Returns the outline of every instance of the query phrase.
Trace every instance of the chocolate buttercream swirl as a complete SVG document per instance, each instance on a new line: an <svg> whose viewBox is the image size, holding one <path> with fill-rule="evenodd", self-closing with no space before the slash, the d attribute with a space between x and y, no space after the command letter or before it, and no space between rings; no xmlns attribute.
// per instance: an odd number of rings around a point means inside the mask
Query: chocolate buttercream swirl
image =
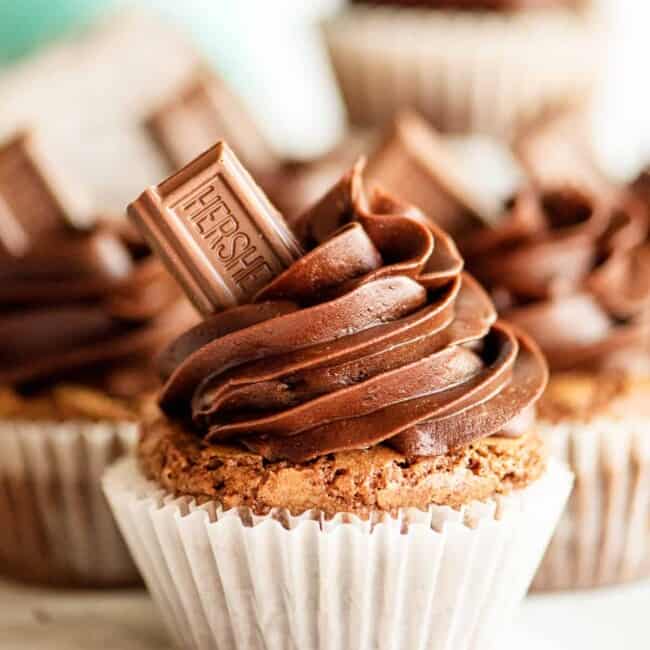
<svg viewBox="0 0 650 650"><path fill-rule="evenodd" d="M134 363L148 384L153 376L148 358L192 322L176 285L133 232L112 222L104 222L87 233L64 228L36 245L23 257L4 256L0 260L0 385L11 385L18 388L46 386L50 380L59 379L89 381L120 397L121 391L111 370L124 369L125 364Z"/></svg>
<svg viewBox="0 0 650 650"><path fill-rule="evenodd" d="M297 229L308 252L262 290L251 303L214 315L176 340L161 357L165 383L160 405L171 416L190 420L198 433L210 441L236 440L268 459L288 459L298 463L330 452L366 448L384 442L408 456L435 455L495 433L518 435L547 380L547 367L536 346L526 336L499 320L488 296L463 269L463 261L451 239L439 229L426 226L419 212L378 191L368 200L362 185L362 163L358 163L300 222Z"/></svg>
<svg viewBox="0 0 650 650"><path fill-rule="evenodd" d="M460 244L469 268L493 293L498 306L506 318L526 330L542 347L552 368L557 370L611 366L629 357L630 350L648 354L648 311L650 307L650 247L647 243L648 226L646 209L636 198L626 193L609 202L573 188L563 188L543 192L527 189L515 197L498 226L477 232Z"/></svg>

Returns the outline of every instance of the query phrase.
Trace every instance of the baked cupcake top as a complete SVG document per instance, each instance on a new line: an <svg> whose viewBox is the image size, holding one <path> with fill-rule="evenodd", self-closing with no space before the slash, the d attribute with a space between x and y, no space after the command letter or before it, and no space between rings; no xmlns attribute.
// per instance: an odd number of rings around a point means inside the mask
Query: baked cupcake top
<svg viewBox="0 0 650 650"><path fill-rule="evenodd" d="M420 212L379 191L368 198L362 184L362 164L357 164L300 222L297 227L307 253L256 295L254 302L216 314L177 339L160 358L165 384L159 403L165 413L203 441L217 445L228 441L242 445L268 461L304 462L336 452L366 449L383 443L407 458L438 455L494 434L517 436L529 428L532 407L547 383L547 367L539 351L527 336L498 319L487 293L463 270L463 261L451 239L437 228L426 226Z"/></svg>
<svg viewBox="0 0 650 650"><path fill-rule="evenodd" d="M133 397L156 387L158 381L150 358L171 338L194 321L174 282L142 242L136 232L118 222L101 221L88 231L81 231L63 226L33 246L22 256L5 255L0 258L0 381L3 390L2 415L45 417L93 415L125 415L125 410L116 403L104 402L103 397L122 398L130 403ZM89 391L90 387L98 390L97 395Z"/></svg>
<svg viewBox="0 0 650 650"><path fill-rule="evenodd" d="M613 203L569 187L539 191L526 188L514 198L497 226L483 229L466 238L461 244L469 269L492 291L499 308L506 318L526 330L542 347L553 370L625 367L636 358L648 355L648 318L650 307L650 246L647 242L648 226L646 208L637 198L624 191Z"/></svg>

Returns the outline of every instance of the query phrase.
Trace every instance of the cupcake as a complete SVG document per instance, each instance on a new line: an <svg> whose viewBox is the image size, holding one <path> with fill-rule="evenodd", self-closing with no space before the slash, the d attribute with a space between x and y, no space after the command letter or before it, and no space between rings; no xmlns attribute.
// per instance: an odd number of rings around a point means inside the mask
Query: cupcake
<svg viewBox="0 0 650 650"><path fill-rule="evenodd" d="M307 252L242 305L212 315L174 341L159 360L164 384L159 400L162 415L145 421L135 457L120 461L105 474L104 488L122 531L175 640L183 648L340 648L491 647L505 634L510 617L526 591L570 491L572 476L560 463L549 461L534 423L534 404L547 383L547 366L537 347L526 335L497 317L489 297L468 274L453 241L441 230L424 226L418 211L382 192L367 196L362 185L362 164L358 164L300 219L296 229Z"/></svg>
<svg viewBox="0 0 650 650"><path fill-rule="evenodd" d="M592 0L385 0L380 2L356 1L326 22L323 30L352 123L366 125L383 123L402 107L415 107L444 132L481 132L507 138L514 137L520 128L548 112L589 101L597 79L602 41L602 30Z"/></svg>
<svg viewBox="0 0 650 650"><path fill-rule="evenodd" d="M122 541L99 485L104 468L133 446L145 395L158 384L151 365L152 354L193 321L179 291L160 263L150 255L137 233L115 221L104 219L81 229L55 212L68 208L28 136L20 136L0 150L0 204L3 208L0 238L5 246L0 255L0 445L0 572L20 579L61 585L108 586L137 582L137 572Z"/></svg>
<svg viewBox="0 0 650 650"><path fill-rule="evenodd" d="M650 423L650 253L646 207L634 194L621 189L614 201L572 188L565 188L522 191L515 197L499 225L470 235L461 246L470 269L490 288L503 316L532 335L546 354L552 372L549 387L539 404L540 430L556 456L568 462L576 476L576 488L534 584L542 589L588 587L616 583L650 575L650 499L645 481L650 462L648 431Z"/></svg>

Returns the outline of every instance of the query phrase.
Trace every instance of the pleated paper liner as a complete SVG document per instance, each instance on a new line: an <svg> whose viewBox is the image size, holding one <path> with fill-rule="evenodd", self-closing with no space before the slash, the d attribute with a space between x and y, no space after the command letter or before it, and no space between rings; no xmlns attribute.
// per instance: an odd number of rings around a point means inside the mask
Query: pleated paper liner
<svg viewBox="0 0 650 650"><path fill-rule="evenodd" d="M443 131L456 133L479 132L507 138L514 137L521 128L549 113L586 102L592 94L602 65L603 29L594 9L572 10L552 9L515 12L442 11L430 9L377 7L369 5L347 8L324 25L325 37L352 123L366 126L385 123L398 109L408 106L417 109Z"/></svg>
<svg viewBox="0 0 650 650"><path fill-rule="evenodd" d="M568 423L546 426L542 430L551 447L555 457L567 462L576 476L575 489L534 582L534 589L541 590L587 588L622 583L650 576L650 424L647 419L628 417L623 419L599 418L587 423Z"/></svg>
<svg viewBox="0 0 650 650"><path fill-rule="evenodd" d="M280 509L259 517L246 508L223 511L216 501L199 505L187 498L175 498L142 476L133 457L118 462L105 476L104 488L120 527L167 626L179 647L197 649L346 650L442 648L486 650L496 646L508 631L510 619L527 590L570 491L573 477L563 466L553 460L542 478L525 489L487 503L475 502L459 511L446 507L432 507L426 512L410 509L392 517L378 513L367 521L343 513L328 521L316 511L294 516Z"/></svg>
<svg viewBox="0 0 650 650"><path fill-rule="evenodd" d="M109 465L133 448L137 437L137 425L130 422L119 423L109 422L30 422L3 420L0 424L0 573L15 578L33 582L65 586L106 587L130 585L139 582L139 575L117 528L101 488L101 476Z"/></svg>

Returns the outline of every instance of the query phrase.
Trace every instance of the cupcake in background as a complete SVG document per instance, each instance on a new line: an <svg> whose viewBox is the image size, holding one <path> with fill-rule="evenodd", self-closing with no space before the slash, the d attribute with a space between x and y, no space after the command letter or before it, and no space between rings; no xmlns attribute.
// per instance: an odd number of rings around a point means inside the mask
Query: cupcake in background
<svg viewBox="0 0 650 650"><path fill-rule="evenodd" d="M178 338L160 358L164 385L159 401L163 412L145 422L136 458L121 460L105 474L104 488L126 540L179 647L286 648L290 638L298 648L451 647L461 649L494 647L507 633L509 620L524 595L571 488L571 475L560 463L549 462L534 423L535 403L547 384L547 365L535 344L517 329L499 320L486 292L463 270L463 261L449 235L425 224L420 211L379 190L366 194L359 162L297 224L305 253L242 305L214 314ZM141 224L152 222L152 196L169 188L183 196L185 184L203 197L231 152L221 142L176 176L149 191L130 208Z"/></svg>
<svg viewBox="0 0 650 650"><path fill-rule="evenodd" d="M382 124L402 107L415 107L440 130L453 133L480 132L511 139L527 124L550 112L589 101L599 74L603 32L597 10L592 1L560 0L445 0L415 1L387 0L382 2L360 1L354 2L324 24L325 37L352 123L363 126Z"/></svg>
<svg viewBox="0 0 650 650"><path fill-rule="evenodd" d="M552 367L550 386L540 403L540 424L556 456L570 464L577 477L575 493L534 584L539 588L577 588L619 582L648 575L650 542L648 519L650 504L643 479L650 468L647 439L650 362L650 246L647 241L650 198L648 175L643 173L629 188L619 186L599 168L582 114L569 113L536 124L519 137L515 149L520 164L514 198L493 211L468 212L457 199L456 210L437 209L427 212L433 222L456 233L469 270L490 290L499 312L533 336L542 347ZM464 192L453 196L477 195L478 184L493 170L493 162L485 157L473 172L423 120L418 121L417 137L388 137L389 144L370 156L369 167L386 168L381 178L395 191L402 187L411 201L420 206L433 205L440 194L441 180L451 177L463 181ZM421 181L417 195L408 180L417 174Z"/></svg>
<svg viewBox="0 0 650 650"><path fill-rule="evenodd" d="M88 206L80 204L78 191L64 184L32 136L22 133L0 148L0 322L0 523L4 532L0 540L0 572L22 579L64 585L105 586L133 583L139 579L100 490L99 480L104 468L133 445L146 397L157 385L151 358L168 340L195 320L174 282L124 220L90 220Z"/></svg>
<svg viewBox="0 0 650 650"><path fill-rule="evenodd" d="M518 163L506 147L489 138L474 135L454 138L442 136L418 113L407 109L399 112L384 130L378 146L370 150L365 176L370 187L377 185L398 195L427 215L435 215L436 224L454 237L458 238L484 224L489 223L500 215L504 199L517 187L522 176Z"/></svg>
<svg viewBox="0 0 650 650"><path fill-rule="evenodd" d="M650 246L648 242L648 207L630 189L620 188L615 196L608 192L594 194L588 189L566 185L524 189L511 201L500 223L469 236L461 244L469 268L491 291L502 315L529 333L540 344L551 366L551 380L539 408L541 431L557 457L569 463L576 476L575 491L534 584L541 589L588 587L617 583L650 575L650 497L647 487L650 465Z"/></svg>

